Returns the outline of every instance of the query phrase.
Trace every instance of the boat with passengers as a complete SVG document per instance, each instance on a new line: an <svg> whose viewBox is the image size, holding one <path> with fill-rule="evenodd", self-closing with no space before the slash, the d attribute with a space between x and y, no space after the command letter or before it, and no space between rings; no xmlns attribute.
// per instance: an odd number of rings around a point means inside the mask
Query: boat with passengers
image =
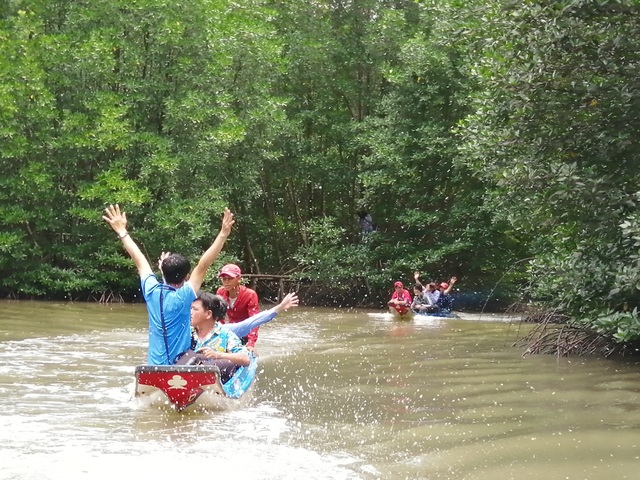
<svg viewBox="0 0 640 480"><path fill-rule="evenodd" d="M174 365L142 365L135 368L135 396L148 404L168 406L180 412L194 405L209 409L228 409L244 402L239 402L246 397L255 379L258 363L257 357L252 351L248 351L248 364L238 364L230 371L228 366L215 365L219 358L207 356L201 352L208 349L207 343L215 334L221 338L231 334L238 339L244 337L252 330L274 319L279 312L298 305L298 296L294 293L288 293L278 305L266 311L261 312L241 322L216 325L216 329L203 344L196 337L192 338L191 348L182 354ZM221 303L217 308L217 318L222 319L226 311L224 300L202 291L200 297ZM198 322L192 310L192 322ZM211 322L210 315L205 315L206 321ZM201 345L206 347L200 351Z"/></svg>
<svg viewBox="0 0 640 480"><path fill-rule="evenodd" d="M257 357L251 353L251 360L248 366L238 368L228 381L222 384L219 366L204 363L179 365L143 365L136 367L135 372L136 383L135 390L135 396L145 404L171 408L178 412L182 412L188 408L210 410L230 409L245 403L246 397L255 379L258 364Z"/></svg>

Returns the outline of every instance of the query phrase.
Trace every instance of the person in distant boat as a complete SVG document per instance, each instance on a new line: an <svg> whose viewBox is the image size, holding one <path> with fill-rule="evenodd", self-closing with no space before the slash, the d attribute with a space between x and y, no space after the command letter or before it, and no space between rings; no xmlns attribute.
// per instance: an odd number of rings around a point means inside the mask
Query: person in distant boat
<svg viewBox="0 0 640 480"><path fill-rule="evenodd" d="M228 264L223 266L218 275L222 282L222 286L217 289L216 294L222 297L225 301L228 307L226 313L226 320L222 323L236 323L244 320L260 312L258 295L254 290L241 284L242 280L242 272L239 266L232 264ZM258 338L258 327L250 332L247 336L242 338L242 342L252 352L255 348L255 344Z"/></svg>
<svg viewBox="0 0 640 480"><path fill-rule="evenodd" d="M136 265L141 281L142 292L147 306L149 323L149 340L147 361L148 365L171 365L190 345L190 312L191 306L202 283L207 270L211 264L218 256L224 245L234 223L233 215L229 209L225 208L220 231L211 245L204 253L190 275L191 266L189 260L184 256L174 253L163 254L161 266L163 282L158 281L148 261L128 232L126 214L120 211L120 207L116 204L105 209L106 214L102 217L111 227L122 242L125 249Z"/></svg>
<svg viewBox="0 0 640 480"><path fill-rule="evenodd" d="M438 286L440 294L436 303L440 311L450 313L452 309L452 304L453 302L450 293L454 285L457 281L457 277L453 276L450 280L449 283L443 282Z"/></svg>
<svg viewBox="0 0 640 480"><path fill-rule="evenodd" d="M432 312L443 312L450 313L452 309L452 300L450 293L458 278L454 276L450 279L449 283L443 282L439 284L432 282L428 284L424 290L424 294L428 299L431 306L427 311ZM416 280L416 284L420 284L420 274L417 270L414 274L414 279Z"/></svg>
<svg viewBox="0 0 640 480"><path fill-rule="evenodd" d="M436 282L430 282L425 288L425 297L427 297L429 301L430 305L436 307L440 294Z"/></svg>
<svg viewBox="0 0 640 480"><path fill-rule="evenodd" d="M191 305L192 349L197 353L206 357L205 363L217 365L221 373L221 382L226 383L239 367L250 365L252 352L242 342L239 336L229 329L229 325L221 324L227 312L227 304L222 297L205 291L201 291ZM256 327L273 319L280 312L298 306L298 296L294 293L289 293L279 304L267 311L257 314L241 323L245 324L253 322ZM246 329L252 328L249 324Z"/></svg>
<svg viewBox="0 0 640 480"><path fill-rule="evenodd" d="M420 281L420 272L415 270L414 275L414 279L417 285L421 285L423 288L423 295L427 298L430 305L435 306L439 297L440 293L437 287L436 283L432 282L424 286Z"/></svg>
<svg viewBox="0 0 640 480"><path fill-rule="evenodd" d="M418 313L423 312L427 312L431 306L429 302L428 297L425 296L423 286L422 284L416 283L413 288L414 293L413 300L411 304L411 308L413 311Z"/></svg>
<svg viewBox="0 0 640 480"><path fill-rule="evenodd" d="M412 300L410 292L406 289L405 289L401 281L396 281L394 284L394 291L391 298L388 303L389 306L398 307L405 307L407 308L411 306Z"/></svg>

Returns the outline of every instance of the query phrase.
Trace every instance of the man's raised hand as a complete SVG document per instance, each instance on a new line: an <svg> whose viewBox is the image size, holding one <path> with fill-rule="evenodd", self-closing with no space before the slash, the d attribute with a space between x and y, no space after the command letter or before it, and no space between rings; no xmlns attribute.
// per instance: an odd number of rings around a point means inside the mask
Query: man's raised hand
<svg viewBox="0 0 640 480"><path fill-rule="evenodd" d="M125 212L121 212L118 204L114 205L111 205L105 209L105 214L102 218L107 222L118 235L124 235L127 231L127 220Z"/></svg>

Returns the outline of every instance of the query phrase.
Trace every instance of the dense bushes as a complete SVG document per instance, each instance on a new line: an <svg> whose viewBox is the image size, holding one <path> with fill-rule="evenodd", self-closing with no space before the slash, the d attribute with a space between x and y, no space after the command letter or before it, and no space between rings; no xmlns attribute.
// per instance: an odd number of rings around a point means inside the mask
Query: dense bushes
<svg viewBox="0 0 640 480"><path fill-rule="evenodd" d="M4 172L0 180L0 295L22 297L99 298L110 291L131 299L138 289L130 263L99 218L106 203L119 202L130 214L132 232L152 259L168 248L196 258L215 234L222 208L228 204L239 220L222 259L239 261L246 272L290 274L312 286L318 300L363 297L382 305L393 279L410 283L415 268L437 281L456 274L465 293L494 291L502 301L521 293L526 301L542 302L622 340L637 339L638 280L640 276L638 210L638 78L640 18L634 1L513 2L505 0L459 2L370 0L301 2L239 1L65 3L37 0L5 4L0 11L0 155ZM378 227L374 233L362 237L355 222L360 211L370 212Z"/></svg>

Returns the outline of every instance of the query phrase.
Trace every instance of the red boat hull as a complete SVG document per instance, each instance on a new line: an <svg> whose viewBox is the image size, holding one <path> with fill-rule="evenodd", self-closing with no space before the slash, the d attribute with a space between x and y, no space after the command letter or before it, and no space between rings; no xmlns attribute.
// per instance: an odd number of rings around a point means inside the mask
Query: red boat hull
<svg viewBox="0 0 640 480"><path fill-rule="evenodd" d="M220 383L220 372L217 366L210 365L190 366L159 366L144 365L136 367L135 373L136 377L136 396L145 396L157 390L163 391L168 400L179 412L193 404L204 391L211 391L224 396L224 392Z"/></svg>

